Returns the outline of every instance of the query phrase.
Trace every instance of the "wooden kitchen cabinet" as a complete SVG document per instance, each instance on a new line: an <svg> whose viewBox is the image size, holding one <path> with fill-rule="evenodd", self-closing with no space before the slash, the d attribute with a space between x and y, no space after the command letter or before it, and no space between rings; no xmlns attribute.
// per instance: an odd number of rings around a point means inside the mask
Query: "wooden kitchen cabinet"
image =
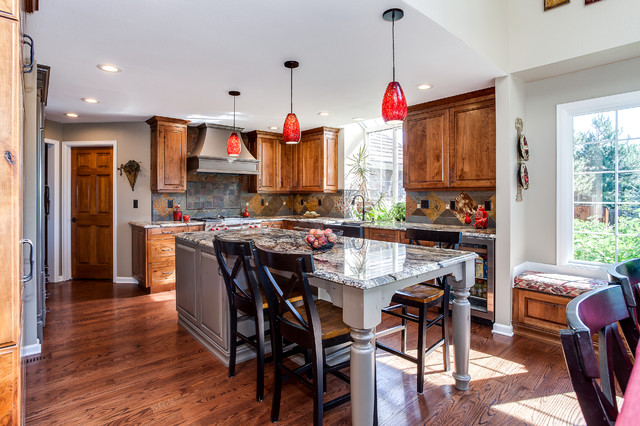
<svg viewBox="0 0 640 426"><path fill-rule="evenodd" d="M204 231L204 225L174 226L168 227L146 228L139 226L131 225L132 229L132 275L138 282L139 287L149 293L173 290L175 286L175 244L174 233Z"/></svg>
<svg viewBox="0 0 640 426"><path fill-rule="evenodd" d="M272 132L254 131L247 134L249 151L260 161L259 176L249 176L249 192L267 193L336 192L338 185L338 137L339 129L323 127L302 132L301 142L297 144L284 144L281 134Z"/></svg>
<svg viewBox="0 0 640 426"><path fill-rule="evenodd" d="M0 213L5 220L0 230L0 238L3 242L0 252L0 262L2 269L0 276L0 424L24 424L23 387L24 375L23 364L20 359L21 343L22 297L22 285L20 281L20 269L23 262L20 240L22 233L21 190L22 163L21 159L22 117L23 106L21 97L22 87L22 73L20 60L21 44L19 14L16 1L6 0L0 2L0 94L0 150L4 158L0 166L0 192L3 201L0 205ZM24 257L28 256L29 247L24 246ZM28 262L23 273L28 273Z"/></svg>
<svg viewBox="0 0 640 426"><path fill-rule="evenodd" d="M187 169L186 165L187 153L187 124L191 121L165 117L155 116L146 121L151 127L151 190L155 192L186 192L186 177Z"/></svg>
<svg viewBox="0 0 640 426"><path fill-rule="evenodd" d="M404 188L408 190L435 189L446 188L449 183L449 110L441 110L420 112L408 115L404 125L404 135L403 168Z"/></svg>
<svg viewBox="0 0 640 426"><path fill-rule="evenodd" d="M436 189L495 189L495 90L491 88L409 107L409 112L404 124L404 188L413 191Z"/></svg>
<svg viewBox="0 0 640 426"><path fill-rule="evenodd" d="M295 192L336 192L338 184L338 137L339 129L326 127L322 127L302 132L301 142L298 147L298 184Z"/></svg>

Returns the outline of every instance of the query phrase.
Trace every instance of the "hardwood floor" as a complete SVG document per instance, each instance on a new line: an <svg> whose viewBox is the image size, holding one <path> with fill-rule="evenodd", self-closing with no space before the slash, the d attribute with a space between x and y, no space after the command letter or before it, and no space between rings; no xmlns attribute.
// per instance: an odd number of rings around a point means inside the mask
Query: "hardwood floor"
<svg viewBox="0 0 640 426"><path fill-rule="evenodd" d="M48 324L45 328L42 359L31 359L26 368L26 422L33 424L269 424L272 386L272 364L268 364L265 382L265 402L255 402L255 362L249 361L238 366L236 378L227 378L227 368L176 324L175 291L147 295L134 285L97 281L71 281L50 285ZM583 419L567 373L560 347L524 338L493 335L489 326L472 323L470 375L472 379L468 393L455 390L451 373L442 373L442 353L438 351L429 356L424 395L416 394L415 365L380 351L377 355L379 420L381 425L453 424L458 425L481 424L584 424ZM309 391L298 383L290 382L284 385L280 425L311 424L312 403ZM349 425L350 409L348 404L326 412L325 425ZM347 386L333 377L328 383L328 399L343 392ZM394 340L394 335L384 341Z"/></svg>

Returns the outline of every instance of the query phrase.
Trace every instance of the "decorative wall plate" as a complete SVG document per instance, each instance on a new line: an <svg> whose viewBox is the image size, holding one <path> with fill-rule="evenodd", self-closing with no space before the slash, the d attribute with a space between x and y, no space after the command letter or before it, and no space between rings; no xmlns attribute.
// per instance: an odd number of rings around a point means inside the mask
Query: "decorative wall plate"
<svg viewBox="0 0 640 426"><path fill-rule="evenodd" d="M519 182L520 184L523 189L528 189L529 185L529 179L528 170L525 163L520 163L519 173L518 174Z"/></svg>
<svg viewBox="0 0 640 426"><path fill-rule="evenodd" d="M527 161L529 160L529 149L527 140L525 135L521 134L519 138L518 148L520 157L522 160Z"/></svg>

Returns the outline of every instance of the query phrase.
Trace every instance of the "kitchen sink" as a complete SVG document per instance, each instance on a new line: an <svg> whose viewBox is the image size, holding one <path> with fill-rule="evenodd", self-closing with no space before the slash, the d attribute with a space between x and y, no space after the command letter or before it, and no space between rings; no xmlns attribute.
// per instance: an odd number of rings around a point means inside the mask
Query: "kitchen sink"
<svg viewBox="0 0 640 426"><path fill-rule="evenodd" d="M357 238L364 238L364 228L357 223L347 222L324 222L324 228L330 228L335 231L343 231L343 236Z"/></svg>

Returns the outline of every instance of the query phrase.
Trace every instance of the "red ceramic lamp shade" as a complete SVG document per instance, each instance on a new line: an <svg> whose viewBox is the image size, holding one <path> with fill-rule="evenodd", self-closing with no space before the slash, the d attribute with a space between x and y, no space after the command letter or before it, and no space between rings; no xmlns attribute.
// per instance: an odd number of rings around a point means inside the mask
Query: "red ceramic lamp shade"
<svg viewBox="0 0 640 426"><path fill-rule="evenodd" d="M227 153L229 157L238 157L241 152L241 147L242 145L239 138L237 132L232 132L228 139L227 146Z"/></svg>
<svg viewBox="0 0 640 426"><path fill-rule="evenodd" d="M405 96L399 83L395 81L391 81L388 85L383 98L382 105L382 117L387 124L397 124L401 123L406 119L407 113L407 104Z"/></svg>
<svg viewBox="0 0 640 426"><path fill-rule="evenodd" d="M301 136L299 121L294 113L289 113L286 118L283 127L283 139L285 143L290 144L296 144L300 142Z"/></svg>

